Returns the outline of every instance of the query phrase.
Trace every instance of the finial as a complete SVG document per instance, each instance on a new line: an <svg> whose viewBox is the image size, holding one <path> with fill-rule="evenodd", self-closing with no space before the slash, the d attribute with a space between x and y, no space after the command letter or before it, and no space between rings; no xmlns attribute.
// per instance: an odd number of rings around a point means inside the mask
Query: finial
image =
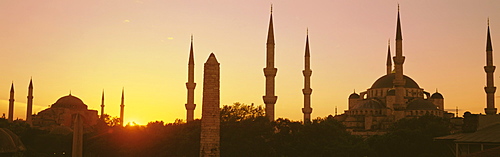
<svg viewBox="0 0 500 157"><path fill-rule="evenodd" d="M354 88L354 93L356 93L355 89Z"/></svg>
<svg viewBox="0 0 500 157"><path fill-rule="evenodd" d="M436 93L438 93L438 88L436 88Z"/></svg>
<svg viewBox="0 0 500 157"><path fill-rule="evenodd" d="M490 21L488 16L487 21L487 26L489 26L490 25Z"/></svg>
<svg viewBox="0 0 500 157"><path fill-rule="evenodd" d="M390 46L390 37L388 40L388 46Z"/></svg>
<svg viewBox="0 0 500 157"><path fill-rule="evenodd" d="M398 2L398 13L400 10L400 6Z"/></svg>
<svg viewBox="0 0 500 157"><path fill-rule="evenodd" d="M273 4L271 2L271 7L270 11L272 15L273 9Z"/></svg>
<svg viewBox="0 0 500 157"><path fill-rule="evenodd" d="M193 42L193 34L191 34L191 42Z"/></svg>
<svg viewBox="0 0 500 157"><path fill-rule="evenodd" d="M306 35L308 35L308 26L306 29Z"/></svg>
<svg viewBox="0 0 500 157"><path fill-rule="evenodd" d="M71 96L71 90L69 90L69 96Z"/></svg>

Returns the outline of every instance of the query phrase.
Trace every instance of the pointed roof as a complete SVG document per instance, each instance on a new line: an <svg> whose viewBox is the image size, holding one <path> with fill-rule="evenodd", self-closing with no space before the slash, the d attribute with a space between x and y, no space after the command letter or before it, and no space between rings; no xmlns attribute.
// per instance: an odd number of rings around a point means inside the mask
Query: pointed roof
<svg viewBox="0 0 500 157"><path fill-rule="evenodd" d="M102 95L102 100L104 100L104 90L103 88Z"/></svg>
<svg viewBox="0 0 500 157"><path fill-rule="evenodd" d="M309 43L308 38L308 32L307 30L306 40L305 55L305 57L310 57Z"/></svg>
<svg viewBox="0 0 500 157"><path fill-rule="evenodd" d="M399 5L398 4L398 8L397 23L397 27L396 36L396 40L402 40L402 34L401 30L400 17L399 9Z"/></svg>
<svg viewBox="0 0 500 157"><path fill-rule="evenodd" d="M29 89L32 89L33 88L32 79L33 78L30 78Z"/></svg>
<svg viewBox="0 0 500 157"><path fill-rule="evenodd" d="M191 35L191 42L190 49L189 60L188 64L190 65L194 65L194 55L193 52L194 54L193 50L194 52L193 47L193 35Z"/></svg>
<svg viewBox="0 0 500 157"><path fill-rule="evenodd" d="M386 65L389 66L393 65L392 64L391 58L390 45L390 39L388 45L387 60Z"/></svg>
<svg viewBox="0 0 500 157"><path fill-rule="evenodd" d="M272 11L272 4L271 6L271 10L270 19L268 32L268 36L267 43L270 44L274 44L274 35L273 26Z"/></svg>
<svg viewBox="0 0 500 157"><path fill-rule="evenodd" d="M206 62L206 64L219 64L214 54L215 53L211 53L209 57Z"/></svg>
<svg viewBox="0 0 500 157"><path fill-rule="evenodd" d="M490 31L489 22L488 23L487 38L486 52L487 51L493 51L492 48L491 39L490 35Z"/></svg>
<svg viewBox="0 0 500 157"><path fill-rule="evenodd" d="M14 86L12 81L10 92L13 93L14 91Z"/></svg>

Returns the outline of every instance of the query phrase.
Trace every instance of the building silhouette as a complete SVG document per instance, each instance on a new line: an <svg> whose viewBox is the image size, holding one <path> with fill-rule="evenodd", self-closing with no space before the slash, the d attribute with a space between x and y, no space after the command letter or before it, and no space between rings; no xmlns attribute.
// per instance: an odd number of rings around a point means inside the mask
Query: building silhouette
<svg viewBox="0 0 500 157"><path fill-rule="evenodd" d="M392 58L394 63L394 69L392 69L390 46L388 48L386 68L387 73L375 81L370 88L365 91L358 93L354 92L348 98L348 110L343 114L334 117L343 123L349 131L356 135L362 135L367 136L371 135L382 134L395 122L404 118L414 118L427 115L450 118L454 115L444 111L444 99L443 95L437 92L431 94L423 89L412 79L403 73L403 66L405 59L403 55L402 42L402 31L399 12L398 8L396 35L396 55Z"/></svg>
<svg viewBox="0 0 500 157"><path fill-rule="evenodd" d="M265 87L265 95L263 96L263 100L266 106L265 107L265 111L266 117L268 117L270 121L274 121L275 117L275 104L277 100L277 96L275 96L275 77L277 72L277 68L274 67L275 48L274 37L273 25L272 12L272 7L271 5L271 10L269 26L266 47L266 67L263 69L265 78L266 78Z"/></svg>

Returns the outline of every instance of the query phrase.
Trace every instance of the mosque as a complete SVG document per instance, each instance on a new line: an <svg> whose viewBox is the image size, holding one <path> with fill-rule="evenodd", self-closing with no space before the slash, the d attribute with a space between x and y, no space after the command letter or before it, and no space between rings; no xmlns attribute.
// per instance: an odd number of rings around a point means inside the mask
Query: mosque
<svg viewBox="0 0 500 157"><path fill-rule="evenodd" d="M335 119L343 123L347 128L347 130L357 135L373 135L386 133L382 130L388 129L394 122L404 118L414 118L426 115L432 115L445 118L452 118L454 114L444 111L444 96L436 90L432 95L423 89L411 78L403 73L403 65L405 58L402 54L402 35L399 12L398 10L396 34L396 53L395 57L391 57L390 44L388 48L386 67L386 74L376 80L368 90L360 92L359 94L355 92L349 95L348 100L348 110L343 114L335 116ZM392 59L395 65L393 69L391 59Z"/></svg>

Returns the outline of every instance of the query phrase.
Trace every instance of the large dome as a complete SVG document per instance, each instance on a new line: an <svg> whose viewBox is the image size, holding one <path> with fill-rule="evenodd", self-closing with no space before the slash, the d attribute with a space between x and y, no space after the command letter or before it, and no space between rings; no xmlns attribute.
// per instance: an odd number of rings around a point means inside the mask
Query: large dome
<svg viewBox="0 0 500 157"><path fill-rule="evenodd" d="M395 78L395 73L390 73L392 74L385 75L376 80L374 84L373 84L371 88L393 88L394 86L393 82ZM404 87L407 88L420 88L416 82L412 79L409 77L405 75L403 75L404 79L405 79L406 83Z"/></svg>
<svg viewBox="0 0 500 157"><path fill-rule="evenodd" d="M84 104L82 100L74 96L70 95L59 98L52 106L52 108L63 108L76 109L80 110L81 109L85 110L87 109L87 105Z"/></svg>

